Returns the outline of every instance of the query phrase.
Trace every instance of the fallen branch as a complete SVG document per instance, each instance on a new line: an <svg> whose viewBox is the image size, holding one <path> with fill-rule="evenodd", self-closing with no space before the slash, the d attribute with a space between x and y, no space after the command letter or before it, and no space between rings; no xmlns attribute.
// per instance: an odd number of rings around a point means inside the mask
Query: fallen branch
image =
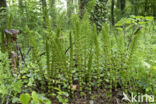
<svg viewBox="0 0 156 104"><path fill-rule="evenodd" d="M24 58L24 61L30 52L32 48L33 47L30 47L27 52Z"/></svg>

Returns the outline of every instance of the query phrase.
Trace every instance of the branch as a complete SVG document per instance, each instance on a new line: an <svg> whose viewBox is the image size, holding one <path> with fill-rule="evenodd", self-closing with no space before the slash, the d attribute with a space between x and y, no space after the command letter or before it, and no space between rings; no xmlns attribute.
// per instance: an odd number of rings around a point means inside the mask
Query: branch
<svg viewBox="0 0 156 104"><path fill-rule="evenodd" d="M135 35L140 31L142 27L140 26L130 37L128 45L128 48L126 49L128 49L132 40L133 35Z"/></svg>

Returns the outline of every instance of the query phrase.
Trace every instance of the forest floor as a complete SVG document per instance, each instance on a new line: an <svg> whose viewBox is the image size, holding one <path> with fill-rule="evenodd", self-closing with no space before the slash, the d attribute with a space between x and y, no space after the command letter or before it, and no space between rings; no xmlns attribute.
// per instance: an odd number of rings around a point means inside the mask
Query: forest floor
<svg viewBox="0 0 156 104"><path fill-rule="evenodd" d="M73 99L69 99L69 103L67 104L127 104L127 103L126 101L122 101L123 96L123 92L120 91L120 88L118 91L114 91L112 92L112 96L109 96L108 98L107 92L109 92L109 91L101 89L102 90L97 91L99 92L95 91L93 92L91 96L90 95L86 95L83 97L81 97L79 92L77 92L74 94L74 98ZM62 104L60 103L56 100L55 99L55 102L53 98L52 102L53 100L54 104Z"/></svg>

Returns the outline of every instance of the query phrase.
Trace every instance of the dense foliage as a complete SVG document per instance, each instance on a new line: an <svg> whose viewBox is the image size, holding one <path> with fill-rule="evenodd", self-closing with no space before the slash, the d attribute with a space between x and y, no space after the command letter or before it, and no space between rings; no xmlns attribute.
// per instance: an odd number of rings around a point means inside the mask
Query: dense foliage
<svg viewBox="0 0 156 104"><path fill-rule="evenodd" d="M51 0L48 1L44 0L39 1L37 0L8 0L6 6L4 1L0 3L0 23L0 30L1 28L0 37L0 104L60 104L93 104L91 103L102 104L106 103L111 104L125 103L126 101L122 100L123 94L124 93L131 97L131 93L138 95L144 95L146 94L156 96L156 39L156 27L154 18L155 14L154 9L154 0L140 0L141 2L133 0L114 0L114 4L112 5L113 0L87 0L84 2L81 0L77 3L68 1L68 5L67 12L58 8L56 5L60 2L59 1ZM13 34L9 35L9 33L16 30L8 30L11 29L15 29L21 31L17 34ZM152 97L147 97L149 103L153 101ZM132 9L131 6L137 6ZM114 23L112 25L112 19Z"/></svg>

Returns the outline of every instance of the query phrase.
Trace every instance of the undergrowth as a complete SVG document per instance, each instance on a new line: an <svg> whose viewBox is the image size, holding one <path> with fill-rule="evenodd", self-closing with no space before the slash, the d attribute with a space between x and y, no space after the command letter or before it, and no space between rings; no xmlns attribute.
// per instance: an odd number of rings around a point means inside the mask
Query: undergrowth
<svg viewBox="0 0 156 104"><path fill-rule="evenodd" d="M92 96L97 92L102 92L106 93L106 98L110 98L114 96L114 92L123 92L130 93L130 92L156 95L156 84L155 86L156 78L155 76L156 72L156 64L155 60L156 58L155 51L156 53L155 42L155 29L156 27L153 21L152 17L141 17L122 18L113 28L107 23L103 24L102 31L98 32L95 24L90 24L89 15L87 12L81 20L77 15L72 15L71 28L65 30L59 21L55 29L52 28L51 19L46 15L46 11L44 11L46 21L42 29L38 28L38 25L40 25L24 23L22 28L17 26L16 25L17 21L13 19L16 18L15 14L9 18L8 25L21 30L18 41L20 47L25 55L24 60L22 60L23 56L19 56L19 64L20 72L13 76L11 72L9 57L4 43L4 28L2 28L1 37L0 66L0 74L1 72L0 81L0 100L1 104L7 102L28 104L31 100L32 104L43 103L50 104L51 102L46 98L49 98L55 104L55 98L57 98L60 103L66 104L71 99L77 98L76 96L81 97L79 98L96 99ZM36 92L40 93L44 93L44 95L37 94ZM144 19L149 22L143 22ZM11 20L16 21L11 23ZM28 22L29 18L27 18Z"/></svg>

